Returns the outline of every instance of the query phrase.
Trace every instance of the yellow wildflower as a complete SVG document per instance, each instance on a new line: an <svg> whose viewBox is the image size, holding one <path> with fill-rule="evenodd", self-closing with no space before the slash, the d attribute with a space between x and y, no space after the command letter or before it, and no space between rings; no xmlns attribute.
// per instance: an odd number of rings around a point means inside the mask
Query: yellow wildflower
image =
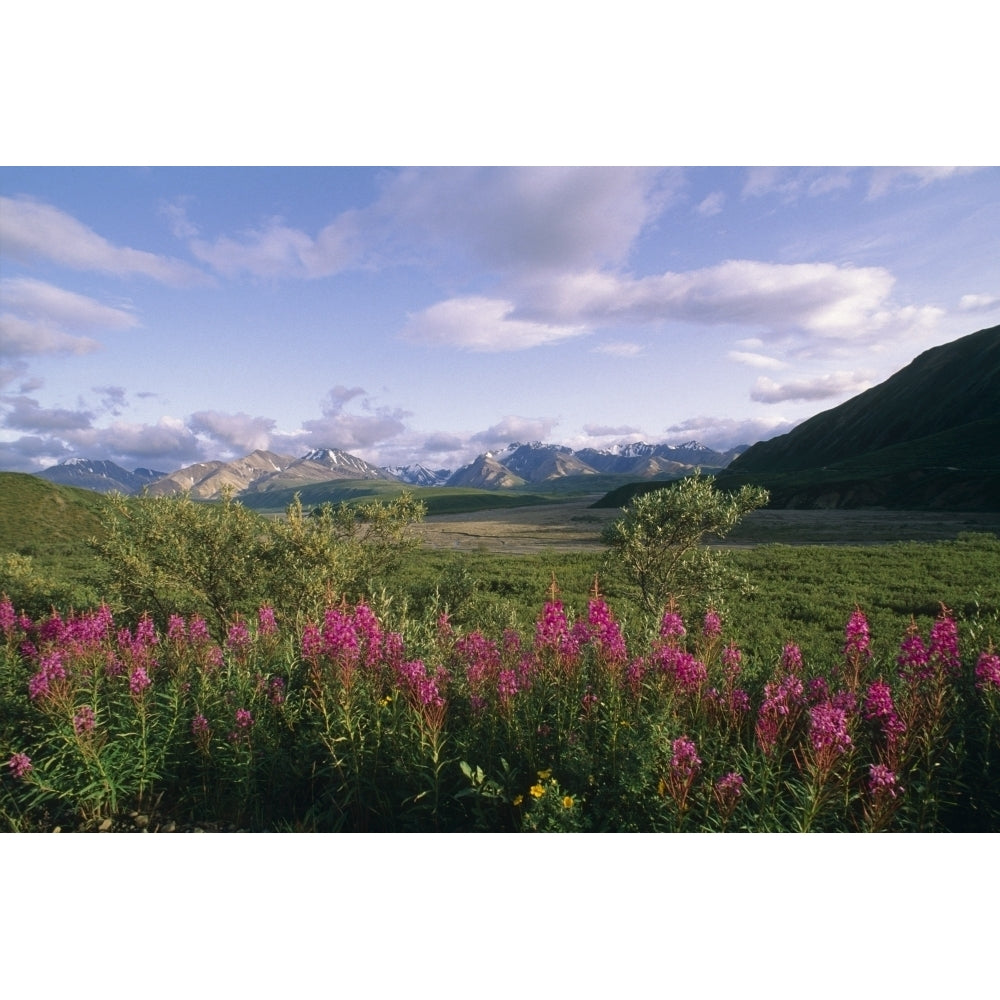
<svg viewBox="0 0 1000 1000"><path fill-rule="evenodd" d="M537 772L538 779L541 781L548 779L551 775L551 768L546 770Z"/></svg>
<svg viewBox="0 0 1000 1000"><path fill-rule="evenodd" d="M523 795L518 794L513 800L512 804L516 807L521 805L523 801Z"/></svg>
<svg viewBox="0 0 1000 1000"><path fill-rule="evenodd" d="M536 784L531 787L529 791L532 796L536 798L541 798L545 793L544 787L540 784Z"/></svg>
<svg viewBox="0 0 1000 1000"><path fill-rule="evenodd" d="M574 800L572 796L567 795L563 797L562 803L564 808L568 809L572 808L574 804Z"/></svg>

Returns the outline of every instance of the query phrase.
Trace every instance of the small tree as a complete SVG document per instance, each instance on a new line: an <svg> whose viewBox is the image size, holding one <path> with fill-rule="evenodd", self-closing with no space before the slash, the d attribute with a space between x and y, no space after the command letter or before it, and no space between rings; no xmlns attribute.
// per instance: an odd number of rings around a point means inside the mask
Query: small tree
<svg viewBox="0 0 1000 1000"><path fill-rule="evenodd" d="M636 585L646 608L654 614L662 609L670 597L679 598L714 597L721 579L721 565L718 558L699 546L706 533L722 538L748 513L767 504L770 495L762 487L744 486L735 494L722 493L714 488L714 478L698 472L667 487L637 496L625 509L622 517L606 529L604 540L632 583Z"/></svg>

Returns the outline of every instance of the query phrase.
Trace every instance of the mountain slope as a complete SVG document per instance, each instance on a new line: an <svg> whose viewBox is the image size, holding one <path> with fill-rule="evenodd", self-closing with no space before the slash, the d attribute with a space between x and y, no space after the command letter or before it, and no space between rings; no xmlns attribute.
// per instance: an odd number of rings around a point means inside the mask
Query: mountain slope
<svg viewBox="0 0 1000 1000"><path fill-rule="evenodd" d="M72 486L100 493L120 492L127 494L137 493L150 484L166 475L166 473L140 468L131 472L110 461L94 460L82 458L71 458L38 473L38 477L62 485Z"/></svg>
<svg viewBox="0 0 1000 1000"><path fill-rule="evenodd" d="M772 492L772 505L838 507L872 506L955 509L1000 509L1000 327L993 327L930 350L884 382L834 408L814 416L785 435L754 445L719 475L719 486L729 488L747 481L767 486Z"/></svg>

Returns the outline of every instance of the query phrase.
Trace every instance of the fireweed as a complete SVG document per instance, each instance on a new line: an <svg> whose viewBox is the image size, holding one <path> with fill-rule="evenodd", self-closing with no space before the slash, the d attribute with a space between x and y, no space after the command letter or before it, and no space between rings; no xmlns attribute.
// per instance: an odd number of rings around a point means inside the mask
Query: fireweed
<svg viewBox="0 0 1000 1000"><path fill-rule="evenodd" d="M133 809L160 809L179 819L208 819L260 829L457 830L571 829L634 830L950 829L996 820L997 782L988 780L1000 682L1000 658L992 647L963 661L956 622L945 608L925 639L914 626L903 638L895 672L874 666L867 617L855 607L845 628L842 658L822 671L789 641L772 665L749 664L714 609L690 629L676 604L667 607L650 639L630 639L596 586L579 617L551 594L528 635L457 629L445 615L388 622L367 603L332 605L312 622L283 623L268 606L227 624L222 645L213 641L202 618L171 615L161 635L147 616L130 628L115 622L110 609L31 620L0 599L0 656L9 698L0 717L0 818L74 820L84 829Z"/></svg>

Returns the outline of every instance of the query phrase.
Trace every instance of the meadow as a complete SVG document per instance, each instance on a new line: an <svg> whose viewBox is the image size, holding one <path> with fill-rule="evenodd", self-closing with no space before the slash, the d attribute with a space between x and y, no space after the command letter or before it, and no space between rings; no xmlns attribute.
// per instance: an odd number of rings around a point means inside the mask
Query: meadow
<svg viewBox="0 0 1000 1000"><path fill-rule="evenodd" d="M997 760L1000 745L1000 541L991 515L756 511L725 540L730 575L724 592L709 606L669 604L651 615L600 542L600 530L617 512L592 510L581 498L558 504L427 517L413 528L421 542L359 590L330 592L324 606L300 614L260 601L217 626L195 609L127 609L115 603L104 576L72 538L26 540L13 573L8 552L0 611L0 826L6 830L207 829L354 831L905 831L996 830L1000 824ZM68 597L97 596L85 606Z"/></svg>

